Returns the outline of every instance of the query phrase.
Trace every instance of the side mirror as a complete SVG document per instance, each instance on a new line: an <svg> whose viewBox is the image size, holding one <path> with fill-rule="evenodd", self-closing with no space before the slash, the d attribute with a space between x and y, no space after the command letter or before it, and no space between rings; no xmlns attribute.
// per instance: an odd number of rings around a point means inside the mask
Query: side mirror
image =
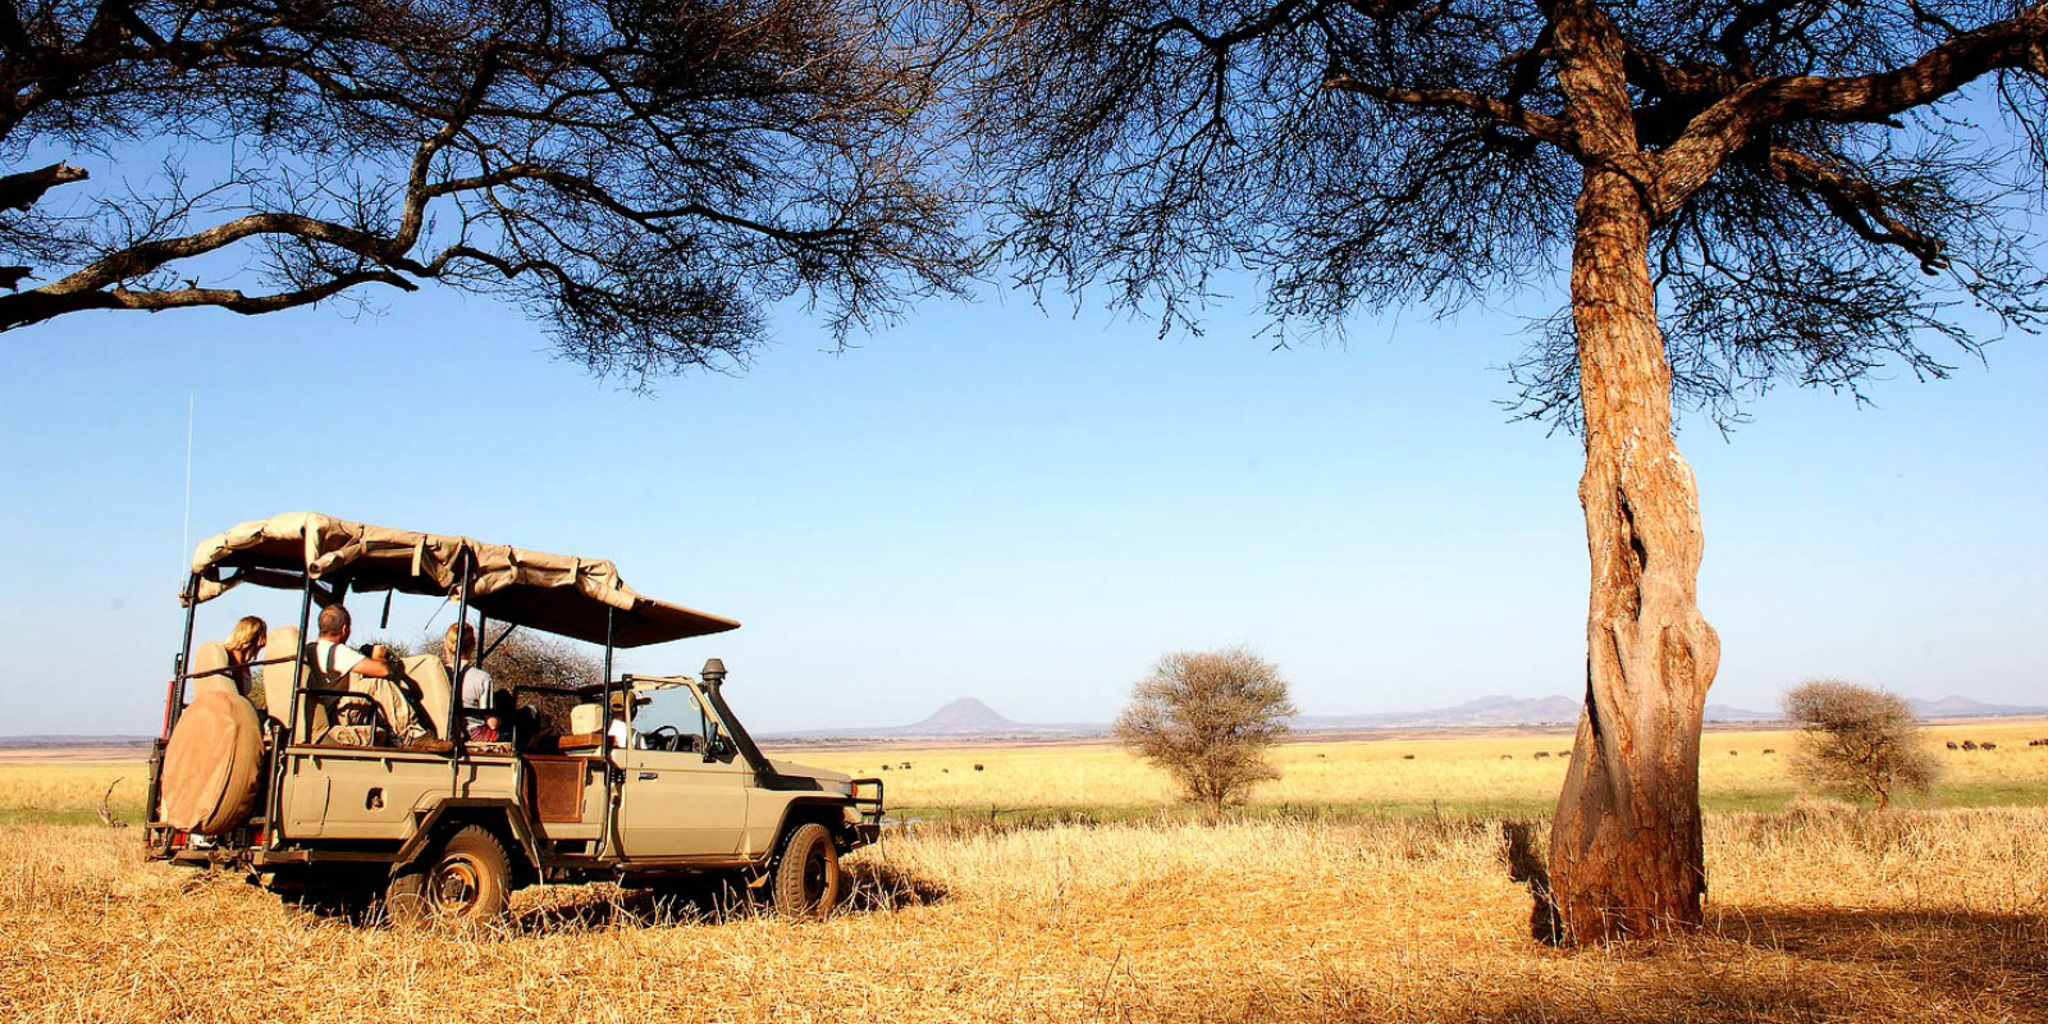
<svg viewBox="0 0 2048 1024"><path fill-rule="evenodd" d="M703 756L704 763L726 760L734 753L734 749L729 739L721 733L712 735L706 744Z"/></svg>

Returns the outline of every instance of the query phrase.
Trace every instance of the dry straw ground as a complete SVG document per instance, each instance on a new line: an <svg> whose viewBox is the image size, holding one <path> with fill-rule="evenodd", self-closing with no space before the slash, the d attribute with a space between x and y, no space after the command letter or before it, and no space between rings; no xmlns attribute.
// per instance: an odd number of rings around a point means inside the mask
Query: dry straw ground
<svg viewBox="0 0 2048 1024"><path fill-rule="evenodd" d="M1565 954L1527 940L1528 897L1506 875L1499 824L1451 815L1329 821L1274 813L1213 828L1166 822L1020 829L935 825L898 833L852 860L859 886L853 906L828 921L798 924L744 915L704 920L604 886L526 891L508 927L473 936L404 933L296 915L234 876L188 873L141 862L133 830L28 823L0 831L0 1021L1166 1021L2048 1021L2048 808L1918 809L1883 815L1804 802L1789 812L1715 812L1708 823L1711 927L1683 940ZM2048 756L1999 744L2041 784ZM19 801L17 769L0 766L0 801ZM1450 765L1454 744L1421 750Z"/></svg>

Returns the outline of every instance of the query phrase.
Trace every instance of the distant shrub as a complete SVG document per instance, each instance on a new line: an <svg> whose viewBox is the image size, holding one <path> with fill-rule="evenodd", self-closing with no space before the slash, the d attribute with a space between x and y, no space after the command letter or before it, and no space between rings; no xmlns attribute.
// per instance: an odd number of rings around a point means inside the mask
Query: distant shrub
<svg viewBox="0 0 2048 1024"><path fill-rule="evenodd" d="M1226 803L1237 801L1257 782L1280 777L1267 758L1269 747L1287 728L1282 719L1296 712L1277 666L1243 647L1207 652L1179 652L1163 656L1149 675L1134 686L1132 700L1115 721L1114 734L1124 746L1170 774L1188 798L1205 806L1213 819Z"/></svg>
<svg viewBox="0 0 2048 1024"><path fill-rule="evenodd" d="M1907 703L1896 695L1836 680L1813 680L1794 688L1785 697L1786 716L1804 731L1787 765L1794 777L1829 793L1873 797L1879 809L1885 809L1898 791L1928 792L1939 774L1939 765L1921 736L1918 722Z"/></svg>

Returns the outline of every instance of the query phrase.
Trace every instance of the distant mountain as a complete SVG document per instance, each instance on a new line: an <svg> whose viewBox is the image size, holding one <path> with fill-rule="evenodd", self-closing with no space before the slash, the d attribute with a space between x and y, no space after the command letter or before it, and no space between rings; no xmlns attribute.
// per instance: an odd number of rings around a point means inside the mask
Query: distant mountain
<svg viewBox="0 0 2048 1024"><path fill-rule="evenodd" d="M1913 698L1908 698L1908 704L1916 715L1926 718L1959 718L2048 715L2048 707L2034 706L1989 705L1956 694L1941 699L1932 701Z"/></svg>
<svg viewBox="0 0 2048 1024"><path fill-rule="evenodd" d="M1581 710L1581 698L1560 695L1531 699L1496 694L1440 709L1346 715L1300 715L1288 720L1292 730L1303 735L1400 730L1575 726ZM960 697L917 723L900 726L814 730L764 735L766 740L918 740L1077 739L1107 735L1111 728L1105 724L1045 725L1015 722L997 712L978 699ZM1930 718L2048 715L2048 707L1989 705L1956 695L1937 701L1909 700L1916 713ZM1703 714L1708 723L1769 723L1782 721L1782 713L1710 704Z"/></svg>
<svg viewBox="0 0 2048 1024"><path fill-rule="evenodd" d="M978 699L963 697L950 702L919 722L903 726L842 728L763 734L764 740L933 739L964 739L987 740L1015 738L1053 739L1082 737L1107 733L1108 725L1049 725L1020 723L1003 716Z"/></svg>
<svg viewBox="0 0 2048 1024"><path fill-rule="evenodd" d="M1007 733L1036 727L1024 726L1001 715L979 700L971 697L962 697L945 705L923 720L908 726L896 727L901 731L924 735L941 735L999 733Z"/></svg>
<svg viewBox="0 0 2048 1024"><path fill-rule="evenodd" d="M1503 695L1480 698L1447 708L1408 712L1389 712L1341 716L1303 715L1290 719L1290 726L1300 732L1332 732L1419 728L1459 728L1569 724L1577 722L1582 702L1569 697L1521 698Z"/></svg>

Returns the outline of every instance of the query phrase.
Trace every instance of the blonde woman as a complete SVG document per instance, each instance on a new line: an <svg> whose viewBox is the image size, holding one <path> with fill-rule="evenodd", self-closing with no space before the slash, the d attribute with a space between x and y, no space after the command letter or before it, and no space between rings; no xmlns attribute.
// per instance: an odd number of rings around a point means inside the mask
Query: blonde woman
<svg viewBox="0 0 2048 1024"><path fill-rule="evenodd" d="M223 645L229 657L229 671L239 692L252 701L260 712L265 710L265 697L263 688L254 684L254 675L251 666L267 643L267 625L263 619L253 615L240 618Z"/></svg>
<svg viewBox="0 0 2048 1024"><path fill-rule="evenodd" d="M477 664L477 635L475 629L466 623L450 625L444 639L444 660L453 678L458 656L464 664L459 678L453 680L461 696L462 708L487 713L492 710L493 683L488 673ZM501 724L497 714L486 714L469 727L468 735L471 740L494 741L499 739Z"/></svg>

